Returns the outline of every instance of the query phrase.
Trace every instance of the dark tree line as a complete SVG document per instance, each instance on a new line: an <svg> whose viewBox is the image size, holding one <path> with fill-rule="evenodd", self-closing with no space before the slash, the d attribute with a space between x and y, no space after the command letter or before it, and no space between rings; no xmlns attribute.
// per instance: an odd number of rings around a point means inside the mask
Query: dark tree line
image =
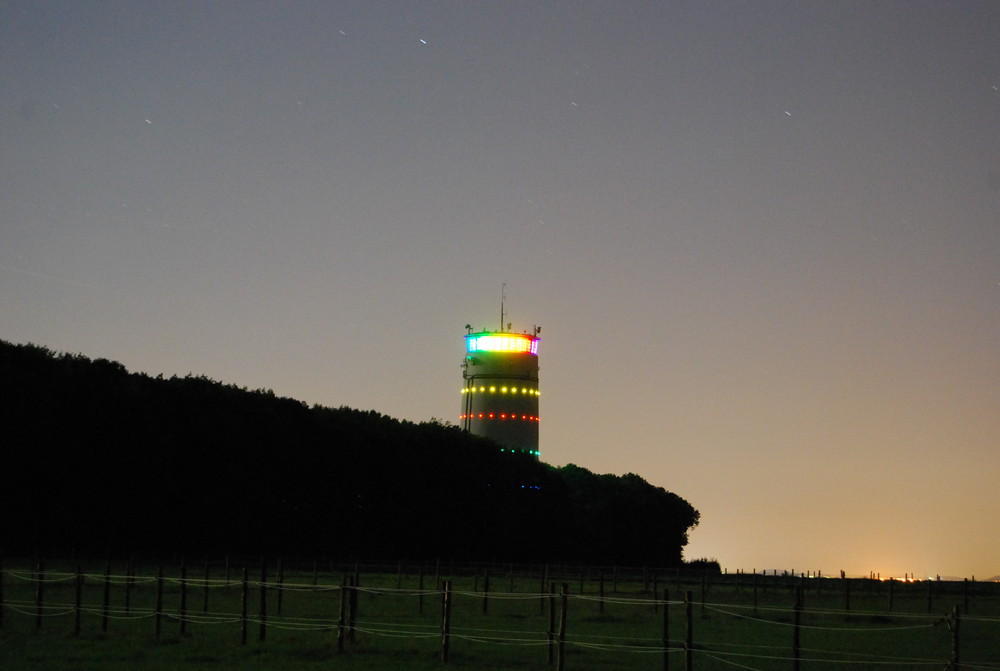
<svg viewBox="0 0 1000 671"><path fill-rule="evenodd" d="M284 554L512 561L571 561L665 566L680 565L683 546L700 515L687 501L634 475L597 475L573 465L555 469L526 455L503 452L492 442L434 422L414 424L369 411L312 407L265 390L250 391L196 376L163 378L129 373L120 363L0 341L0 443L0 544L9 552L116 554L147 552Z"/></svg>

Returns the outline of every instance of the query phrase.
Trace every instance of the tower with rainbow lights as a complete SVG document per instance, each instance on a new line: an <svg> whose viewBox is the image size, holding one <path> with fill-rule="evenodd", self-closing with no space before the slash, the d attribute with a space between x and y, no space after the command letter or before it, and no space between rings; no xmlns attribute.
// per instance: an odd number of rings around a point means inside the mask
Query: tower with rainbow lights
<svg viewBox="0 0 1000 671"><path fill-rule="evenodd" d="M484 330L474 332L470 325L466 325L466 354L462 366L463 372L462 407L460 425L464 431L492 439L508 450L530 453L537 458L539 454L539 423L538 350L540 327L533 327L532 332L514 333L509 323L504 326L505 314L501 300L501 326L499 331Z"/></svg>

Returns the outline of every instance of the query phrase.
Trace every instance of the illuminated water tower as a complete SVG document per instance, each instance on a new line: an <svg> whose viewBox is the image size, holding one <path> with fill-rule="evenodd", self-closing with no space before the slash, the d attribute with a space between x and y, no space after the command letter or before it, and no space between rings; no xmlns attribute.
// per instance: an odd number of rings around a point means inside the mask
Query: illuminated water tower
<svg viewBox="0 0 1000 671"><path fill-rule="evenodd" d="M537 458L539 454L539 423L538 350L540 327L534 327L531 333L515 333L510 330L510 323L503 327L504 313L501 303L501 327L499 331L486 330L474 332L470 324L466 326L466 355L462 365L464 382L462 397L461 427L465 431L492 439L507 449L528 452Z"/></svg>

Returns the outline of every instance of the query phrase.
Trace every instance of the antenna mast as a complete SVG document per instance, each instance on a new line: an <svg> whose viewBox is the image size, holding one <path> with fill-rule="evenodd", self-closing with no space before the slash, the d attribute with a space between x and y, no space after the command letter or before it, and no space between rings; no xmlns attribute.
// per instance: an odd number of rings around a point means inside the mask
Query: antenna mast
<svg viewBox="0 0 1000 671"><path fill-rule="evenodd" d="M502 283L501 302L501 311L500 328L500 332L504 332L505 309L504 311L505 294L506 282Z"/></svg>

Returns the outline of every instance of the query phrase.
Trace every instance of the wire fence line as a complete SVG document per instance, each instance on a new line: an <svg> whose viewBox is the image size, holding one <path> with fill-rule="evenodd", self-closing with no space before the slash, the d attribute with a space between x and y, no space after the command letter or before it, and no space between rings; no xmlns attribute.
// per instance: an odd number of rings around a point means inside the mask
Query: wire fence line
<svg viewBox="0 0 1000 671"><path fill-rule="evenodd" d="M995 614L924 613L802 607L800 586L796 605L735 603L730 600L694 601L693 590L684 590L682 599L668 598L666 590L656 594L634 583L626 595L573 594L564 582L562 594L556 594L554 581L549 590L508 591L473 588L454 589L447 581L429 589L383 586L392 576L364 576L364 585L345 573L338 584L325 574L324 581L285 580L281 575L250 580L247 570L238 578L170 576L104 572L0 570L0 613L35 619L37 630L53 619L87 616L89 622L99 618L106 631L108 621L156 620L158 634L164 621L201 627L241 625L245 645L249 626L259 628L262 642L265 629L326 633L336 638L339 649L349 651L361 634L371 640L386 639L435 640L444 637L473 646L574 648L582 652L663 656L665 666L680 656L725 668L771 669L777 662L817 665L863 664L871 667L920 668L931 666L958 668L946 645L959 623L989 627L995 640L1000 640L1000 617ZM784 631L791 628L841 635L887 634L939 629L941 656L889 655L864 651L762 644L718 638L719 631L688 634L720 619L730 628L745 626ZM544 605L545 614L552 616L561 599L562 615L586 611L589 616L569 621L570 630L558 633L550 616L548 627L538 613L534 628L513 629L485 615L487 600L519 608L518 602L535 601ZM663 635L640 635L639 626L624 634L594 616L594 608L619 609L629 621L642 616L656 623L649 610L662 614ZM312 614L317 604L293 615L282 611L282 594L293 598L322 597L327 615ZM461 623L446 626L438 618L440 604L447 596L466 613ZM990 656L965 660L960 668L1000 671L1000 659ZM430 604L424 622L408 622L417 599L423 615L425 598ZM209 592L214 594L223 607L209 610ZM201 609L192 602L198 592L205 595ZM103 589L103 601L95 600L95 588ZM700 619L692 616L692 607L702 608ZM364 596L368 600L359 607L356 597ZM393 602L392 608L380 608L381 602ZM673 624L674 634L668 635L667 624ZM473 618L482 605L483 617Z"/></svg>

